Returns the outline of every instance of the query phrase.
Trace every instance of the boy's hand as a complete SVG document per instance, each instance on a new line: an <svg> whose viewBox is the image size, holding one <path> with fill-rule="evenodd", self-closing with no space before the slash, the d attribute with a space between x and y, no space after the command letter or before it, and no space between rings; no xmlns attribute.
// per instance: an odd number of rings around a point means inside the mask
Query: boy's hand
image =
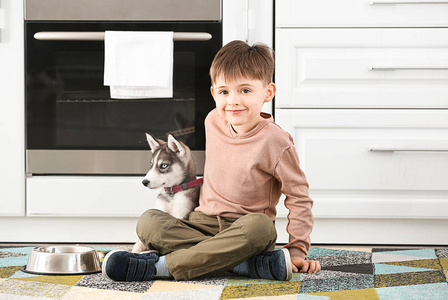
<svg viewBox="0 0 448 300"><path fill-rule="evenodd" d="M321 270L321 266L319 262L320 261L306 260L305 260L299 257L294 257L291 259L292 263L293 272L296 273L298 272L303 273L316 273L320 271Z"/></svg>

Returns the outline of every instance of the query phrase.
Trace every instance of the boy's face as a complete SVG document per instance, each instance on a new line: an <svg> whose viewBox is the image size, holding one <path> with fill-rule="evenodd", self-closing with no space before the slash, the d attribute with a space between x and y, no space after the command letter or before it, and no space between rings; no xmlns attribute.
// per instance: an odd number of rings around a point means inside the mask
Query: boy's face
<svg viewBox="0 0 448 300"><path fill-rule="evenodd" d="M224 80L223 76L218 76L211 88L211 92L214 98L218 112L233 128L238 133L247 133L258 125L263 119L260 114L263 104L271 101L275 94L276 88L274 83L266 84L259 80L245 78L241 78L230 82Z"/></svg>

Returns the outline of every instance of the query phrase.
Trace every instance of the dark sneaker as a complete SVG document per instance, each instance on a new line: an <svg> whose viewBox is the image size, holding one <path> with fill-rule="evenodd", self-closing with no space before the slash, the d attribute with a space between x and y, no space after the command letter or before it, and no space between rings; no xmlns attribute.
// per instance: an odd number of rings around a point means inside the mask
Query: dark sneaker
<svg viewBox="0 0 448 300"><path fill-rule="evenodd" d="M152 280L155 276L156 270L155 265L159 258L160 254L156 252L133 253L128 251L116 249L110 252L105 256L102 265L102 273L105 277L115 281L147 281Z"/></svg>
<svg viewBox="0 0 448 300"><path fill-rule="evenodd" d="M279 250L262 252L261 254L252 257L248 259L249 275L251 278L262 279L268 279L273 280L286 281L291 280L292 276L292 264L289 252L287 249L281 249Z"/></svg>

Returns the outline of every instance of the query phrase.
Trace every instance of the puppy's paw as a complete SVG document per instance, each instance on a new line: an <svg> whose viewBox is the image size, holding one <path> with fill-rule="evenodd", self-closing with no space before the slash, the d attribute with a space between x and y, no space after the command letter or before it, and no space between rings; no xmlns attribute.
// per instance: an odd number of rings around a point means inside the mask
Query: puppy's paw
<svg viewBox="0 0 448 300"><path fill-rule="evenodd" d="M134 245L132 251L134 253L138 253L143 252L149 250L141 241L137 241Z"/></svg>

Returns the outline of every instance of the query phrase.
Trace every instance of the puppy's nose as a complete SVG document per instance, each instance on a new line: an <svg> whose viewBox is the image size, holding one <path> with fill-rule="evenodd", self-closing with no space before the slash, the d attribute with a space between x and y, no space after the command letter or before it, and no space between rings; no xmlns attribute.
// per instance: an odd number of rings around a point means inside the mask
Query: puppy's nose
<svg viewBox="0 0 448 300"><path fill-rule="evenodd" d="M142 184L146 187L147 187L150 181L146 179L145 178L142 182Z"/></svg>

